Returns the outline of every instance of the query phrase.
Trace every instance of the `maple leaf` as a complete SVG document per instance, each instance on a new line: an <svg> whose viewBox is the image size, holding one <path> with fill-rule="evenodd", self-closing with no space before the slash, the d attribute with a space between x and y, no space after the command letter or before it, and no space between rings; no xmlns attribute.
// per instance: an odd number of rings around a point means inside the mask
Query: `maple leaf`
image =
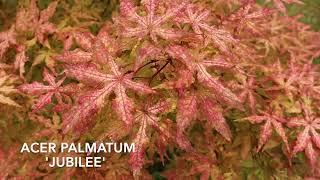
<svg viewBox="0 0 320 180"><path fill-rule="evenodd" d="M266 19L266 17L267 17L272 14L271 10L266 8L260 9L260 8L256 10L254 4L255 6L255 1L246 1L243 6L239 8L236 12L230 15L224 23L228 23L229 22L237 26L235 27L237 31L248 30L252 31L253 33L261 35L264 28L260 24L264 23L262 21Z"/></svg>
<svg viewBox="0 0 320 180"><path fill-rule="evenodd" d="M214 78L207 72L206 67L210 66L211 64L206 61L203 61L203 59L198 59L193 57L184 47L175 45L177 46L170 46L167 50L170 56L171 56L182 61L192 72L196 72L199 81L205 86L212 91L219 101L220 100L221 100L231 105L235 106L239 106L240 103L241 105L241 100L227 88L223 86L221 82L220 82L215 78Z"/></svg>
<svg viewBox="0 0 320 180"><path fill-rule="evenodd" d="M313 149L313 145L315 145L319 150L320 148L320 134L316 131L320 129L320 118L313 113L308 108L303 105L302 104L302 109L304 113L304 118L293 118L288 122L288 126L291 127L304 127L303 131L302 131L298 134L296 142L294 147L293 148L292 155L296 155L295 154L304 150L306 155L309 160L312 167L313 168L315 167L317 160L318 155L317 155L315 150Z"/></svg>
<svg viewBox="0 0 320 180"><path fill-rule="evenodd" d="M182 17L177 17L176 20L177 22L182 23L190 24L191 25L194 32L198 35L202 35L211 39L216 46L223 52L229 54L229 51L228 44L233 44L237 43L237 40L233 37L231 33L226 30L222 28L218 28L212 25L207 24L207 22L206 22L210 15L210 12L207 10L201 10L192 4L189 4L186 8L186 9L182 15Z"/></svg>
<svg viewBox="0 0 320 180"><path fill-rule="evenodd" d="M233 83L231 85L229 85L235 89L239 89L241 91L239 95L239 99L240 98L242 102L248 102L251 109L251 111L255 112L256 108L257 101L255 96L258 94L254 91L258 88L257 83L253 77L247 77L241 76L239 77L241 84L235 83L231 82Z"/></svg>
<svg viewBox="0 0 320 180"><path fill-rule="evenodd" d="M29 8L26 10L22 9L18 14L16 21L16 25L18 29L19 30L24 31L28 31L30 30L34 32L37 39L41 44L44 44L46 40L46 34L51 34L55 32L56 32L56 28L54 24L48 21L54 15L56 7L59 1L55 1L51 3L48 7L40 12L40 11L37 6L37 0L31 0Z"/></svg>
<svg viewBox="0 0 320 180"><path fill-rule="evenodd" d="M82 65L66 66L66 72L68 76L75 78L82 82L93 85L96 84L96 90L89 91L79 98L78 105L73 108L70 113L66 114L63 121L64 133L65 133L72 129L77 125L81 126L80 122L85 123L89 117L99 110L104 104L104 100L112 91L116 94L116 98L114 102L114 107L117 113L122 120L129 128L133 121L133 116L134 104L132 100L126 94L126 89L129 88L134 90L140 93L152 93L156 92L149 87L141 83L132 81L130 75L121 73L118 68L117 64L113 60L109 60L108 64L113 74L105 74L99 71L96 67L92 66Z"/></svg>
<svg viewBox="0 0 320 180"><path fill-rule="evenodd" d="M5 104L17 107L22 107L10 98L5 95L10 95L8 94L16 92L16 89L11 85L14 80L15 82L15 79L14 78L10 78L10 76L6 75L7 76L2 76L0 79L0 102L1 104Z"/></svg>
<svg viewBox="0 0 320 180"><path fill-rule="evenodd" d="M192 28L195 33L199 35L200 35L203 33L201 29L201 24L204 20L204 22L208 19L210 15L210 11L205 9L202 10L202 11L194 5L193 4L189 4L186 8L185 11L180 12L179 16L175 17L175 21L179 22L180 23L187 23L192 25Z"/></svg>
<svg viewBox="0 0 320 180"><path fill-rule="evenodd" d="M43 72L43 76L44 80L49 84L47 85L38 82L34 82L30 84L24 84L18 87L19 90L26 93L33 95L39 96L37 103L32 106L33 112L39 111L41 109L46 105L50 104L54 95L58 102L58 103L55 108L59 108L59 106L61 106L65 107L66 105L63 100L63 98L70 102L71 100L68 95L73 93L78 90L77 89L75 84L69 84L65 86L62 86L63 81L64 83L65 77L61 79L56 82L56 77L53 75L45 68Z"/></svg>
<svg viewBox="0 0 320 180"><path fill-rule="evenodd" d="M189 141L185 138L184 132L186 129L196 117L197 109L197 99L196 94L192 93L188 95L184 92L180 92L179 94L179 98L177 104L177 113L176 117L177 125L177 138L176 140L178 144L181 148L186 150L191 149L191 145Z"/></svg>
<svg viewBox="0 0 320 180"><path fill-rule="evenodd" d="M285 143L286 149L289 153L290 151L290 147L289 149L288 141L285 130L282 124L285 123L286 123L286 119L268 112L261 112L261 115L255 115L244 118L248 120L252 123L255 124L257 124L262 123L263 121L265 122L261 129L259 142L257 150L257 152L261 151L263 147L271 136L273 131L272 130L273 128L282 139L282 141Z"/></svg>
<svg viewBox="0 0 320 180"><path fill-rule="evenodd" d="M69 64L80 63L86 63L92 61L104 64L116 54L119 50L118 44L115 39L111 38L108 33L109 26L105 25L100 30L97 36L92 35L90 32L74 32L77 33L72 35L76 37L75 39L77 43L84 50L78 49L73 50L68 52L72 43L66 42L64 47L66 51L59 55L55 56L55 59ZM112 44L112 46L109 45Z"/></svg>
<svg viewBox="0 0 320 180"><path fill-rule="evenodd" d="M8 30L3 32L0 32L0 59L4 57L3 56L7 50L8 50L10 46L15 45L17 44L16 37L17 36L15 31L15 27L14 26L10 26L12 27Z"/></svg>
<svg viewBox="0 0 320 180"><path fill-rule="evenodd" d="M124 29L123 36L128 38L135 37L140 39L150 37L154 42L158 42L157 37L158 36L164 39L175 39L180 38L182 34L171 28L164 28L163 25L176 15L177 15L179 11L183 9L186 4L185 0L178 5L178 6L170 8L162 15L157 15L156 10L157 7L160 1L156 0L147 0L142 2L147 12L147 16L142 16L137 13L134 9L132 1L124 0L126 1L120 1L120 6L121 12L124 16L123 19L120 19L120 24Z"/></svg>
<svg viewBox="0 0 320 180"><path fill-rule="evenodd" d="M222 109L213 101L209 98L203 98L202 102L201 103L201 109L207 120L212 127L224 137L227 141L231 141L232 135L229 126L224 118Z"/></svg>
<svg viewBox="0 0 320 180"><path fill-rule="evenodd" d="M138 110L135 116L135 120L140 126L138 131L133 141L135 144L135 152L130 155L130 159L129 162L131 165L134 175L136 175L140 174L140 171L143 166L144 162L145 152L146 147L149 141L149 139L147 135L148 126L152 127L158 131L163 135L168 136L168 134L165 129L158 124L160 120L160 119L157 115L166 111L170 106L169 102L162 101L152 106L148 105L141 110Z"/></svg>
<svg viewBox="0 0 320 180"><path fill-rule="evenodd" d="M209 97L204 97L194 92L187 92L183 90L179 91L179 98L177 104L177 114L176 118L177 124L177 135L176 140L180 148L187 150L191 150L191 145L189 141L185 138L184 132L188 126L190 126L191 122L196 119L197 115L198 115L198 111L202 112L205 119L207 119L208 124L212 127L224 137L227 141L231 141L232 136L228 125L222 113L222 109Z"/></svg>

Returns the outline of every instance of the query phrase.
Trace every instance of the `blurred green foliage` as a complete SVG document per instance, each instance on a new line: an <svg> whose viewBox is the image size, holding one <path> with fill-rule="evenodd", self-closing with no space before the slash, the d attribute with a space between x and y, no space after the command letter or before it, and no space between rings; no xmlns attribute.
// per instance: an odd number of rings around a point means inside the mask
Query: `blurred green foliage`
<svg viewBox="0 0 320 180"><path fill-rule="evenodd" d="M305 3L304 4L303 6L299 5L295 5L295 4L288 6L288 12L290 16L294 15L301 14L303 15L300 20L305 23L308 24L310 24L315 30L319 31L320 29L320 0L301 0Z"/></svg>

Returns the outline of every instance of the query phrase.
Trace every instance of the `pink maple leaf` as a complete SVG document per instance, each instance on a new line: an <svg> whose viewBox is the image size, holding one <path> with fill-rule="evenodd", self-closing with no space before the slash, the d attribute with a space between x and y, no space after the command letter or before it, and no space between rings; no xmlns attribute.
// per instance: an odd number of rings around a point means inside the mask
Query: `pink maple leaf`
<svg viewBox="0 0 320 180"><path fill-rule="evenodd" d="M229 49L228 45L230 44L234 44L238 41L232 36L232 34L226 30L222 28L218 28L213 25L209 25L207 21L207 20L210 16L210 12L207 10L201 10L195 6L191 4L189 4L183 12L185 13L180 13L181 17L177 17L176 20L177 22L182 23L190 24L191 25L194 32L198 35L203 35L213 41L213 42L222 52L229 53Z"/></svg>
<svg viewBox="0 0 320 180"><path fill-rule="evenodd" d="M248 102L251 109L251 111L255 112L256 108L257 101L256 98L257 93L254 91L258 88L257 83L256 83L254 78L252 77L248 77L246 78L242 76L241 78L240 76L240 82L241 84L236 83L232 83L231 86L235 88L240 90L240 93L239 98L240 98L242 102Z"/></svg>
<svg viewBox="0 0 320 180"><path fill-rule="evenodd" d="M130 127L133 122L133 118L134 102L127 96L126 91L127 88L132 89L140 93L152 93L156 92L149 87L141 83L132 81L129 74L124 74L119 71L118 66L113 60L109 60L108 64L111 70L112 74L106 74L101 72L94 66L82 65L78 65L66 66L66 72L68 76L78 79L81 82L92 85L95 85L95 89L87 92L79 98L78 105L74 106L70 113L67 113L64 117L63 125L65 133L77 126L82 126L81 124L87 123L87 118L91 119L90 115L91 116L101 108L104 104L104 99L112 92L116 93L116 97L114 103L114 107L117 113L124 123L129 127Z"/></svg>
<svg viewBox="0 0 320 180"><path fill-rule="evenodd" d="M283 123L286 123L286 119L283 118L270 112L261 112L261 115L255 115L244 118L248 120L252 123L257 124L264 122L263 121L265 122L260 131L260 137L258 146L257 151L260 151L270 138L274 129L277 133L282 139L282 140L285 144L287 152L290 152L290 147L289 149L288 141L285 130L283 126Z"/></svg>
<svg viewBox="0 0 320 180"><path fill-rule="evenodd" d="M130 155L130 159L129 162L132 168L134 174L137 175L139 174L142 167L143 167L146 147L149 141L149 139L147 135L148 129L149 131L148 126L150 126L157 130L162 136L166 136L165 138L169 137L168 133L166 132L167 130L160 126L159 123L160 119L158 115L160 113L162 113L169 109L170 105L171 104L165 101L160 101L160 102L152 106L148 105L141 110L138 110L136 114L135 115L135 121L140 125L137 133L133 141L135 144L135 152Z"/></svg>
<svg viewBox="0 0 320 180"><path fill-rule="evenodd" d="M313 145L315 145L319 150L320 148L320 134L316 131L320 129L320 118L313 113L308 109L306 107L302 106L302 107L304 114L304 118L299 118L297 117L292 119L288 122L288 126L291 127L304 127L303 131L302 131L298 134L296 142L294 147L293 148L292 155L296 155L295 154L304 150L306 155L309 160L310 163L313 168L315 167L317 161L317 157L318 157L315 150L313 149Z"/></svg>
<svg viewBox="0 0 320 180"><path fill-rule="evenodd" d="M56 59L65 63L72 64L83 63L87 63L92 61L104 64L113 56L119 51L119 46L115 39L111 38L108 33L108 26L103 26L105 27L101 28L97 36L92 35L90 32L74 32L75 39L77 43L82 49L77 49L70 51L69 42L65 43L65 50L62 54L55 56L55 60ZM109 45L112 44L112 46Z"/></svg>
<svg viewBox="0 0 320 180"><path fill-rule="evenodd" d="M175 7L170 8L162 15L157 15L156 9L159 4L159 0L146 0L143 4L146 10L147 14L146 16L142 16L137 13L134 6L132 2L126 0L124 1L120 1L120 5L121 13L123 17L120 21L121 26L124 28L123 36L128 38L135 37L140 39L149 37L155 42L157 42L157 36L158 36L164 39L176 39L182 36L181 32L178 32L172 28L165 28L163 25L176 15L177 15L179 11L183 9L187 2L184 1Z"/></svg>
<svg viewBox="0 0 320 180"><path fill-rule="evenodd" d="M221 107L211 99L209 98L203 98L201 104L201 108L202 112L211 126L224 137L227 141L231 141L232 136L231 131L223 115L223 111Z"/></svg>
<svg viewBox="0 0 320 180"><path fill-rule="evenodd" d="M61 79L56 82L56 77L49 73L48 69L44 69L43 74L44 81L45 81L49 84L47 85L38 82L34 82L30 84L24 84L18 87L19 91L25 92L29 94L39 96L39 97L36 104L34 104L32 108L34 112L38 111L44 107L46 105L50 104L54 95L58 102L56 106L57 109L60 105L61 106L65 107L66 105L63 100L63 98L69 102L71 101L71 100L68 95L74 93L77 89L75 85L76 84L69 84L65 86L62 86L63 81L64 83L65 77Z"/></svg>
<svg viewBox="0 0 320 180"><path fill-rule="evenodd" d="M224 137L227 141L231 141L232 135L228 125L222 113L223 111L215 101L213 101L211 97L204 97L194 92L179 91L179 98L177 104L177 115L176 119L177 123L177 136L176 140L181 149L187 150L191 150L192 148L190 143L184 135L184 131L190 126L191 122L197 118L199 112L203 113L203 118L207 120L208 124Z"/></svg>
<svg viewBox="0 0 320 180"><path fill-rule="evenodd" d="M191 149L191 145L189 141L187 139L184 134L184 132L186 129L196 117L197 113L197 99L196 94L192 93L188 94L185 93L187 92L181 92L183 93L179 93L179 98L177 104L177 114L176 118L177 124L177 142L178 144L181 148L186 150Z"/></svg>
<svg viewBox="0 0 320 180"><path fill-rule="evenodd" d="M271 10L266 8L262 8L256 9L255 6L255 1L245 1L244 5L234 13L230 15L227 19L228 22L232 23L238 31L247 30L249 30L254 33L257 34L261 35L263 30L266 30L260 24L264 22L261 22L267 18L265 17L267 17L272 14Z"/></svg>
<svg viewBox="0 0 320 180"><path fill-rule="evenodd" d="M240 103L241 105L241 100L229 89L224 86L217 78L214 78L207 72L206 67L213 65L202 59L198 59L194 57L189 53L187 49L181 46L175 45L177 46L170 46L167 50L167 51L171 56L180 60L186 65L189 70L197 74L197 77L200 82L214 93L218 100L221 100L231 105L235 106L239 106Z"/></svg>

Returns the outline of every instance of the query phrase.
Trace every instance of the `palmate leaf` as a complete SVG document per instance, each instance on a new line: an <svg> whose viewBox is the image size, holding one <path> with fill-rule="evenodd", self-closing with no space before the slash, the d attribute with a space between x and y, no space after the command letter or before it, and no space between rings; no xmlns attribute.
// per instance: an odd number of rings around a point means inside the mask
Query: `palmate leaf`
<svg viewBox="0 0 320 180"><path fill-rule="evenodd" d="M294 155L299 152L304 151L307 157L308 158L312 168L316 167L317 158L318 156L316 152L313 148L313 146L316 146L319 150L320 148L320 134L316 131L320 129L320 118L317 116L306 107L303 104L302 107L304 113L304 117L302 118L294 118L289 121L288 124L289 127L304 127L304 129L298 134L296 142L294 147L293 148L292 155Z"/></svg>
<svg viewBox="0 0 320 180"><path fill-rule="evenodd" d="M267 142L270 138L272 134L273 130L271 129L274 129L281 138L285 145L287 152L290 153L290 148L288 142L288 138L287 138L285 130L283 126L283 123L286 123L286 119L283 118L272 113L265 112L261 112L261 115L255 115L244 118L248 120L252 123L262 123L263 121L265 122L260 131L260 135L259 144L257 150L258 152L262 150L263 147Z"/></svg>
<svg viewBox="0 0 320 180"><path fill-rule="evenodd" d="M64 47L65 51L61 54L54 57L57 60L69 64L76 64L81 63L94 62L104 64L116 54L120 49L118 43L115 39L110 37L107 26L103 26L100 30L96 37L89 32L85 32L73 30L61 35L64 42ZM69 50L73 43L73 38L76 42L81 48L70 51Z"/></svg>
<svg viewBox="0 0 320 180"><path fill-rule="evenodd" d="M70 103L71 99L68 95L72 94L76 92L78 88L75 84L70 84L63 86L62 85L65 79L65 77L57 81L57 78L53 75L46 69L44 69L43 74L44 81L45 81L49 84L47 85L38 82L34 82L30 84L24 84L18 87L19 90L28 94L39 96L37 103L32 106L33 112L39 111L41 109L46 105L51 104L52 98L54 97L57 99L58 103L55 107L58 109L67 106L63 100L64 99L68 102Z"/></svg>
<svg viewBox="0 0 320 180"><path fill-rule="evenodd" d="M177 134L176 140L180 148L188 151L192 149L191 145L184 134L185 130L189 127L192 121L200 117L198 113L202 113L204 119L206 119L208 125L213 128L224 137L227 141L231 141L232 135L229 126L226 121L222 113L223 111L215 101L210 97L205 97L200 94L193 92L179 91L179 98L177 104Z"/></svg>
<svg viewBox="0 0 320 180"><path fill-rule="evenodd" d="M135 82L130 79L130 75L121 73L119 70L117 65L114 60L109 60L108 64L113 74L105 74L99 71L96 66L81 65L75 66L77 65L67 66L66 68L66 72L68 76L75 78L81 82L90 85L96 84L95 89L92 90L84 94L80 97L78 101L78 105L74 106L71 111L64 116L63 122L64 132L66 133L71 130L83 131L85 127L86 122L93 118L92 116L104 105L104 99L112 92L116 93L116 98L114 102L114 107L117 113L122 120L127 126L128 128L132 126L133 120L133 112L134 108L132 99L129 98L126 93L126 89L132 89L140 93L146 94L148 93L152 93L156 92L149 87L141 83ZM79 129L73 129L76 127L83 127Z"/></svg>
<svg viewBox="0 0 320 180"><path fill-rule="evenodd" d="M183 35L182 33L172 28L164 28L163 25L176 15L179 11L183 9L187 2L183 1L175 7L172 7L166 11L163 15L157 15L156 10L159 4L159 0L148 0L144 1L143 5L147 12L147 16L142 16L138 15L132 2L133 1L124 0L126 1L120 1L120 5L121 13L124 17L119 21L124 30L125 31L121 34L125 37L130 38L135 37L140 39L144 39L150 37L154 42L158 42L158 36L164 39L177 39Z"/></svg>
<svg viewBox="0 0 320 180"><path fill-rule="evenodd" d="M236 28L238 32L242 32L248 30L252 32L252 34L262 35L264 33L265 29L260 25L264 23L264 21L268 16L272 14L271 10L267 8L262 8L255 6L255 1L244 1L242 7L240 8L234 13L229 16L227 21L224 22L228 23L232 23L232 25L236 25L235 29Z"/></svg>
<svg viewBox="0 0 320 180"><path fill-rule="evenodd" d="M139 129L133 141L135 144L135 149L136 151L130 155L130 159L129 162L132 168L134 175L139 175L144 163L145 151L146 147L149 142L149 138L147 134L148 130L149 125L150 126L156 130L161 134L163 138L167 139L168 138L168 134L166 129L162 128L159 124L160 119L157 115L161 113L163 113L169 109L170 105L167 101L161 101L153 106L148 105L143 108L142 110L138 110L136 114L135 115L135 120L139 125Z"/></svg>
<svg viewBox="0 0 320 180"><path fill-rule="evenodd" d="M189 24L191 25L193 30L198 36L207 37L223 52L228 53L230 53L229 48L229 44L234 44L238 41L231 35L231 33L221 28L218 28L212 25L209 25L207 21L210 17L210 13L207 9L202 10L196 6L192 4L190 4L185 8L186 10L179 13L179 15L175 20L180 23L184 23Z"/></svg>
<svg viewBox="0 0 320 180"><path fill-rule="evenodd" d="M177 114L176 118L177 124L177 140L176 140L179 146L183 149L188 150L186 149L191 149L191 145L189 141L185 138L184 132L186 129L196 117L197 113L197 99L196 94L193 93L187 94L184 92L179 94L179 98L177 104Z"/></svg>
<svg viewBox="0 0 320 180"><path fill-rule="evenodd" d="M218 79L212 77L207 71L206 68L207 62L205 63L202 62L202 59L197 59L192 56L186 49L181 46L170 46L167 50L167 51L171 56L180 60L187 66L189 70L197 74L198 80L205 86L214 93L218 100L224 101L230 105L234 106L238 106L241 102L241 100L230 90L222 85L222 83L217 80Z"/></svg>
<svg viewBox="0 0 320 180"><path fill-rule="evenodd" d="M232 135L229 126L226 121L222 113L222 108L221 108L209 98L204 98L201 103L201 108L203 113L207 119L209 125L210 125L218 132L228 141L231 141Z"/></svg>
<svg viewBox="0 0 320 180"><path fill-rule="evenodd" d="M239 84L236 82L232 82L230 86L231 87L234 89L238 89L240 92L239 97L243 103L248 102L252 112L256 112L256 103L257 105L256 94L257 96L256 89L258 88L257 83L253 77L249 77L239 76L240 84Z"/></svg>

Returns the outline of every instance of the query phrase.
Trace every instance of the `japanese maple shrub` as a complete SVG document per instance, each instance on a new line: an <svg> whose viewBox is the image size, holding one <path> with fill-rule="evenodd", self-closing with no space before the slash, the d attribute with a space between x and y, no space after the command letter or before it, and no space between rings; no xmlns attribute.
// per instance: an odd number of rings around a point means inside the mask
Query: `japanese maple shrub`
<svg viewBox="0 0 320 180"><path fill-rule="evenodd" d="M21 0L14 21L7 24L0 34L0 110L2 114L9 108L13 111L6 115L8 119L18 113L20 119L30 119L33 123L32 133L23 141L82 142L98 142L107 141L135 143L135 152L123 155L115 154L103 154L108 158L102 168L94 169L66 168L59 170L43 165L43 158L20 154L16 157L13 152L18 151L19 145L10 142L10 148L0 149L0 177L41 177L58 178L85 177L99 179L114 179L151 178L152 169L161 167L161 176L169 179L196 178L200 175L201 179L238 179L242 177L256 179L260 177L276 179L301 177L320 178L320 164L318 155L320 148L320 67L314 60L320 56L320 33L314 31L307 25L299 21L299 16L289 16L284 5L293 4L304 5L300 0L269 0L259 4L252 0L202 0L198 1L186 0L120 0L118 10L113 11L111 19L102 17L108 4L97 4L78 0L70 1L54 1L40 8L41 0Z"/></svg>

